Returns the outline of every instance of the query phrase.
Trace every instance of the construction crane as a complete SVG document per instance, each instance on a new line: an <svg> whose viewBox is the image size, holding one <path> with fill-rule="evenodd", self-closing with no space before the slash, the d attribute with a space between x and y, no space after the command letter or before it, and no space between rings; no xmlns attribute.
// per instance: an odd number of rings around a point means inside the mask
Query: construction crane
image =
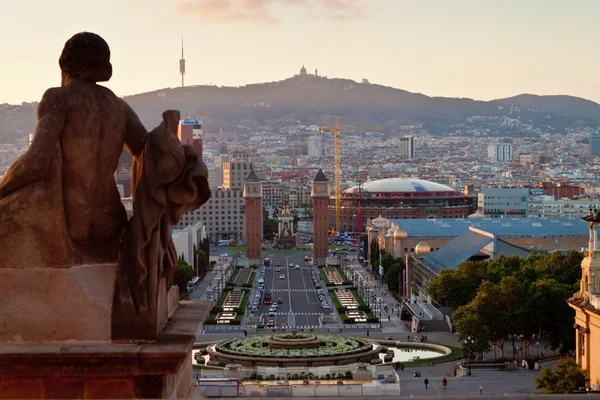
<svg viewBox="0 0 600 400"><path fill-rule="evenodd" d="M335 183L335 231L340 233L341 225L341 160L340 135L342 132L349 131L357 132L364 131L376 131L380 132L400 129L398 127L380 126L365 127L353 126L341 127L339 124L339 118L337 118L335 122L335 126L332 128L318 126L317 131L321 133L334 133L334 161ZM360 172L359 175L359 197L357 207L358 229L360 233L362 230L362 218L360 206L361 191L360 186Z"/></svg>
<svg viewBox="0 0 600 400"><path fill-rule="evenodd" d="M339 232L341 227L341 195L340 180L341 170L340 147L340 136L341 130L339 124L339 119L336 119L335 126L333 129L319 126L317 130L322 133L327 133L334 132L334 161L335 183L335 228L336 232Z"/></svg>

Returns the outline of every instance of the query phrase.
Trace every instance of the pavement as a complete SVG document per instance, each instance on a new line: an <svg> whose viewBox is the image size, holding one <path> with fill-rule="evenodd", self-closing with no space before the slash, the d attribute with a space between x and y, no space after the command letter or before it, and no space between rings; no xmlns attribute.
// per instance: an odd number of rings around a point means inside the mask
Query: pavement
<svg viewBox="0 0 600 400"><path fill-rule="evenodd" d="M268 316L271 305L266 305L261 302L255 312L265 325L271 318L278 328L286 328L307 329L320 327L320 320L323 312L313 280L313 274L319 279L318 270L305 261L302 255L272 255L271 260L271 266L265 268L265 290L271 290L273 301L282 300L274 318ZM300 265L300 269L296 269L295 265ZM291 263L294 267L288 267Z"/></svg>

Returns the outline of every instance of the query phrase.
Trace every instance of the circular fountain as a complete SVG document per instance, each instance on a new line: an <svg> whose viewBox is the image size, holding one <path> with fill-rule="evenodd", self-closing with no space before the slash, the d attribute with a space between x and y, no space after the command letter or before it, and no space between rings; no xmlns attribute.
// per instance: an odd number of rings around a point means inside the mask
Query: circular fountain
<svg viewBox="0 0 600 400"><path fill-rule="evenodd" d="M344 365L362 362L369 363L373 360L377 360L382 346L365 339L346 336L318 335L294 332L267 336L257 336L229 339L208 346L206 350L210 358L210 364L215 365L240 364L246 366L276 366L280 367L295 366L311 366Z"/></svg>

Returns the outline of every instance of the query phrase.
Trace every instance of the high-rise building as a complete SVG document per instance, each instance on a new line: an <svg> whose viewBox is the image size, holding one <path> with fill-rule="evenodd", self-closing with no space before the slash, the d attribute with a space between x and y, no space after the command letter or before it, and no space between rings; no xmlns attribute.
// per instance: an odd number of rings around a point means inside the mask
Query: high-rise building
<svg viewBox="0 0 600 400"><path fill-rule="evenodd" d="M313 259L320 265L325 265L326 259L328 254L329 226L329 220L328 209L330 197L330 189L328 180L320 168L312 183L312 190L311 195L313 203Z"/></svg>
<svg viewBox="0 0 600 400"><path fill-rule="evenodd" d="M590 155L594 157L600 157L600 133L595 133L591 135L590 140Z"/></svg>
<svg viewBox="0 0 600 400"><path fill-rule="evenodd" d="M236 151L229 154L229 161L223 162L223 186L228 189L234 189L232 188L242 189L246 178L252 169L252 165L249 154L246 152L242 152Z"/></svg>
<svg viewBox="0 0 600 400"><path fill-rule="evenodd" d="M262 220L263 215L262 206L262 189L260 180L252 169L249 174L244 183L243 197L245 202L245 207L244 211L245 215L244 234L243 238L246 246L246 254L249 260L250 265L256 265L260 264L261 258L261 244L263 227Z"/></svg>
<svg viewBox="0 0 600 400"><path fill-rule="evenodd" d="M308 156L315 157L322 157L323 155L323 146L322 137L320 136L313 136L308 138Z"/></svg>
<svg viewBox="0 0 600 400"><path fill-rule="evenodd" d="M191 144L198 152L200 156L202 156L203 146L203 140L202 123L200 120L184 119L180 121L178 129L178 137L182 144Z"/></svg>
<svg viewBox="0 0 600 400"><path fill-rule="evenodd" d="M399 158L402 159L413 159L414 157L414 138L415 137L411 136L400 137L399 152Z"/></svg>
<svg viewBox="0 0 600 400"><path fill-rule="evenodd" d="M497 161L513 161L513 145L510 143L504 143L493 143L488 145L488 158L493 159Z"/></svg>

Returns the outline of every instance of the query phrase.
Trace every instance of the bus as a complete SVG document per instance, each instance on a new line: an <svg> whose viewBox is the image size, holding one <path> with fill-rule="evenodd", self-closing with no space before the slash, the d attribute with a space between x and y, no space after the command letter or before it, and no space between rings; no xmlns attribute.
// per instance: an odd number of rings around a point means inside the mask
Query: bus
<svg viewBox="0 0 600 400"><path fill-rule="evenodd" d="M264 261L264 266L266 267L270 267L271 263L271 262L270 258L265 258Z"/></svg>

